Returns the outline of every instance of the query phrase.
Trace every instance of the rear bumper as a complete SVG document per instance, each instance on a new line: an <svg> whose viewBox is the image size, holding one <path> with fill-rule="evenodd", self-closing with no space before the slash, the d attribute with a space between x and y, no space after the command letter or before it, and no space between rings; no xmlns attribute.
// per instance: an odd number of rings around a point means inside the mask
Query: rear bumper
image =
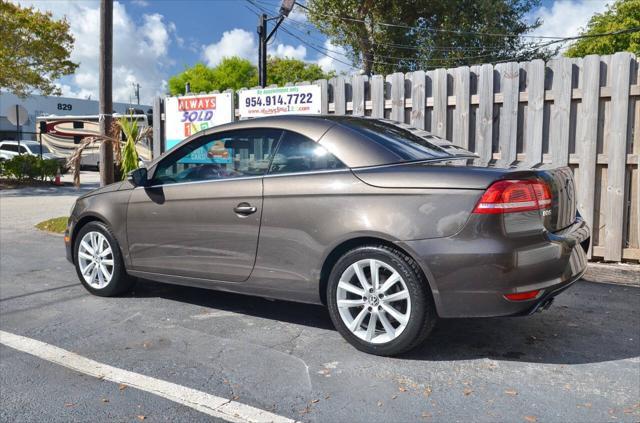
<svg viewBox="0 0 640 423"><path fill-rule="evenodd" d="M531 314L547 305L551 299L567 288L584 274L587 265L586 252L589 246L591 232L580 216L567 228L554 234L519 223L515 213L505 220L495 217L480 217L473 215L460 233L448 238L400 242L400 246L411 252L419 261L430 283L439 316L444 318L506 316ZM505 294L528 292L535 290L542 291L535 299L523 301L511 301L504 298Z"/></svg>

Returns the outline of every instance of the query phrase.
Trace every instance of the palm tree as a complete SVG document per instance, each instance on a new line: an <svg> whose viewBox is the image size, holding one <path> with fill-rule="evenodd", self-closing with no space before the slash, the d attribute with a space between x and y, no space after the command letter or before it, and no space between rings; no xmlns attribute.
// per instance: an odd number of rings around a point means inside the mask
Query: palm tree
<svg viewBox="0 0 640 423"><path fill-rule="evenodd" d="M114 154L114 164L120 172L122 179L126 178L127 174L138 167L139 160L136 145L152 135L152 128L148 126L140 129L136 120L129 117L120 117L114 121L108 136L98 135L84 138L67 161L67 165L73 172L73 184L78 187L80 184L80 171L82 155L85 149L93 145L103 143L108 143L113 146Z"/></svg>

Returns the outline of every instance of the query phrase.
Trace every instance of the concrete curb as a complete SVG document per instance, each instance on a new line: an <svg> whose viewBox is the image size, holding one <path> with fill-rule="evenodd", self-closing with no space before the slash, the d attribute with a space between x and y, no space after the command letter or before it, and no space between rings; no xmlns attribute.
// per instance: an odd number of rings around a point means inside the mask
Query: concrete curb
<svg viewBox="0 0 640 423"><path fill-rule="evenodd" d="M583 278L585 281L604 283L612 283L636 287L640 287L640 265L628 264L595 263L590 262L588 265L587 270Z"/></svg>

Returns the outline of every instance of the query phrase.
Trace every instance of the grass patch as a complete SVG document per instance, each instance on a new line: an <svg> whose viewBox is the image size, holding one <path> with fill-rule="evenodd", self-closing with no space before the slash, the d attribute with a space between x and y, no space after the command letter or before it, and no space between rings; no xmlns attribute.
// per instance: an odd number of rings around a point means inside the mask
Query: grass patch
<svg viewBox="0 0 640 423"><path fill-rule="evenodd" d="M67 226L68 218L69 217L64 216L58 217L46 220L35 225L39 229L45 231L56 233L63 234Z"/></svg>

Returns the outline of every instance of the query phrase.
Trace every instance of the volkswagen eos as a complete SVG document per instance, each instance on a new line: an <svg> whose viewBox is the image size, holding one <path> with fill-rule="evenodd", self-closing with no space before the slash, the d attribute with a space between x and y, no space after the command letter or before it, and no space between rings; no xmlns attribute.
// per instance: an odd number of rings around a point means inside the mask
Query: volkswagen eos
<svg viewBox="0 0 640 423"><path fill-rule="evenodd" d="M122 181L85 194L75 202L65 237L68 260L74 263L81 283L94 295L113 296L129 291L137 278L287 300L326 305L336 329L357 349L379 355L396 355L423 343L438 318L527 315L549 306L554 297L582 276L585 270L590 231L576 209L574 182L569 168L533 169L473 167L474 155L424 131L384 120L343 116L282 116L249 120L223 125L195 134Z"/></svg>

